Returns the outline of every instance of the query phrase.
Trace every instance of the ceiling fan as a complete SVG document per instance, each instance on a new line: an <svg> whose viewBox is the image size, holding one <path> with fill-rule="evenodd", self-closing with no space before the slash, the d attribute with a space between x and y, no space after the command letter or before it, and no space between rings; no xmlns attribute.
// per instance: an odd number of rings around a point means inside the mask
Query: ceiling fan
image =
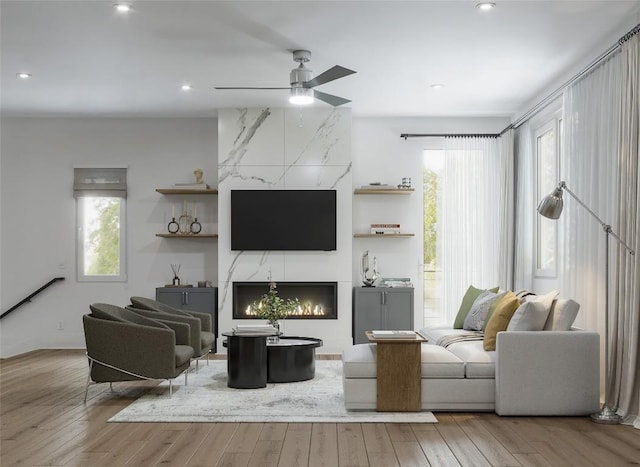
<svg viewBox="0 0 640 467"><path fill-rule="evenodd" d="M311 57L311 52L304 50L295 50L293 53L293 60L299 63L298 67L293 69L290 74L290 87L214 87L218 90L290 90L290 96L289 101L293 104L312 104L315 98L333 106L338 106L352 101L336 96L318 91L313 88L322 84L356 73L355 71L336 65L312 79L312 70L305 67L305 63L309 61Z"/></svg>

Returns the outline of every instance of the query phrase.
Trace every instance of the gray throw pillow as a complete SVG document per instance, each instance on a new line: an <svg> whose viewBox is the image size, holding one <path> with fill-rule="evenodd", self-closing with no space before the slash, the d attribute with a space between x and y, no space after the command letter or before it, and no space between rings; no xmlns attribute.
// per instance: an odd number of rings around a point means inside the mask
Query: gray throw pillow
<svg viewBox="0 0 640 467"><path fill-rule="evenodd" d="M506 292L498 294L488 291L484 291L474 301L463 325L463 329L479 331L483 330L484 325L490 308L493 303L504 296Z"/></svg>

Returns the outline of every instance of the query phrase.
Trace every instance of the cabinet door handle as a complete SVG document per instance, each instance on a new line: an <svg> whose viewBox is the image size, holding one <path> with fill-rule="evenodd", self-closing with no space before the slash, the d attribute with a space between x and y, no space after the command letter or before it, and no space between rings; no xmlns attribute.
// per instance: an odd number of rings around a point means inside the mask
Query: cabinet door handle
<svg viewBox="0 0 640 467"><path fill-rule="evenodd" d="M184 292L184 304L187 305L189 304L189 296L188 292Z"/></svg>
<svg viewBox="0 0 640 467"><path fill-rule="evenodd" d="M386 304L386 291L383 291L382 294L382 303L383 305Z"/></svg>

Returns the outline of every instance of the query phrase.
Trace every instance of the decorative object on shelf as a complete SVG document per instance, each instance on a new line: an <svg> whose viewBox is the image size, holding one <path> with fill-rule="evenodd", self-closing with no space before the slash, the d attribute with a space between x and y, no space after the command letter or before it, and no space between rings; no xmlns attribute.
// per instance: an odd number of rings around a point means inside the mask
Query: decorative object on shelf
<svg viewBox="0 0 640 467"><path fill-rule="evenodd" d="M172 219L168 224L167 228L169 233L172 234L176 234L179 230L180 229L179 225L176 221L175 217L172 217Z"/></svg>
<svg viewBox="0 0 640 467"><path fill-rule="evenodd" d="M280 335L280 325L279 321L284 319L295 311L299 304L298 298L285 300L278 296L276 283L269 278L269 289L268 293L263 295L262 299L251 304L250 306L254 314L261 318L267 319L268 323L274 327L277 331L277 335Z"/></svg>
<svg viewBox="0 0 640 467"><path fill-rule="evenodd" d="M394 287L413 287L413 285L410 278L381 278L380 282L380 286L393 288Z"/></svg>
<svg viewBox="0 0 640 467"><path fill-rule="evenodd" d="M204 184L203 177L203 170L199 168L194 171L195 181L196 184Z"/></svg>
<svg viewBox="0 0 640 467"><path fill-rule="evenodd" d="M201 224L198 221L197 217L195 217L193 222L191 223L190 228L190 232L193 234L198 234L201 232L202 228Z"/></svg>
<svg viewBox="0 0 640 467"><path fill-rule="evenodd" d="M618 242L622 246L633 256L636 252L620 238L617 234L613 232L611 225L607 224L601 219L570 190L564 181L560 181L558 185L551 194L542 199L537 209L538 213L543 216L550 219L557 220L561 215L563 208L563 204L562 195L564 190L587 211L601 226L605 234L605 326L605 401L600 412L591 414L592 421L596 423L609 424L620 424L621 418L616 412L617 408L612 405L610 394L612 385L609 352L610 333L609 327L609 239L612 235Z"/></svg>
<svg viewBox="0 0 640 467"><path fill-rule="evenodd" d="M171 269L174 275L174 277L171 283L175 286L180 285L181 282L179 276L178 276L181 266L180 264L171 264Z"/></svg>
<svg viewBox="0 0 640 467"><path fill-rule="evenodd" d="M379 274L377 270L377 259L375 256L373 259L373 269L370 268L369 251L367 250L362 256L361 266L361 270L362 280L363 284L368 287L373 287L375 282L378 278Z"/></svg>
<svg viewBox="0 0 640 467"><path fill-rule="evenodd" d="M411 189L412 187L412 181L410 177L403 177L401 181L401 184L397 186L399 190L400 189Z"/></svg>
<svg viewBox="0 0 640 467"><path fill-rule="evenodd" d="M193 218L188 214L186 200L183 203L183 210L181 215L179 219L179 225L180 233L185 234L191 233L191 223L193 222Z"/></svg>

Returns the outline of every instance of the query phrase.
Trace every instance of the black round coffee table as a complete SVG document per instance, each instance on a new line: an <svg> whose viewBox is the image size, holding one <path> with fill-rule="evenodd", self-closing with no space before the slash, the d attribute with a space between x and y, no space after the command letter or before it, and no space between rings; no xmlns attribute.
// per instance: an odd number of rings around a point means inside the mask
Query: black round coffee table
<svg viewBox="0 0 640 467"><path fill-rule="evenodd" d="M315 349L323 345L322 340L318 338L290 336L282 336L274 343L272 338L267 340L267 381L271 383L291 382L308 380L314 378L315 374Z"/></svg>
<svg viewBox="0 0 640 467"><path fill-rule="evenodd" d="M222 343L228 350L227 360L228 380L228 387L245 389L266 387L267 382L276 383L302 381L312 379L315 375L315 349L323 345L322 339L308 337L280 336L276 341L274 336L268 336L261 334L223 332L223 336L228 338Z"/></svg>

